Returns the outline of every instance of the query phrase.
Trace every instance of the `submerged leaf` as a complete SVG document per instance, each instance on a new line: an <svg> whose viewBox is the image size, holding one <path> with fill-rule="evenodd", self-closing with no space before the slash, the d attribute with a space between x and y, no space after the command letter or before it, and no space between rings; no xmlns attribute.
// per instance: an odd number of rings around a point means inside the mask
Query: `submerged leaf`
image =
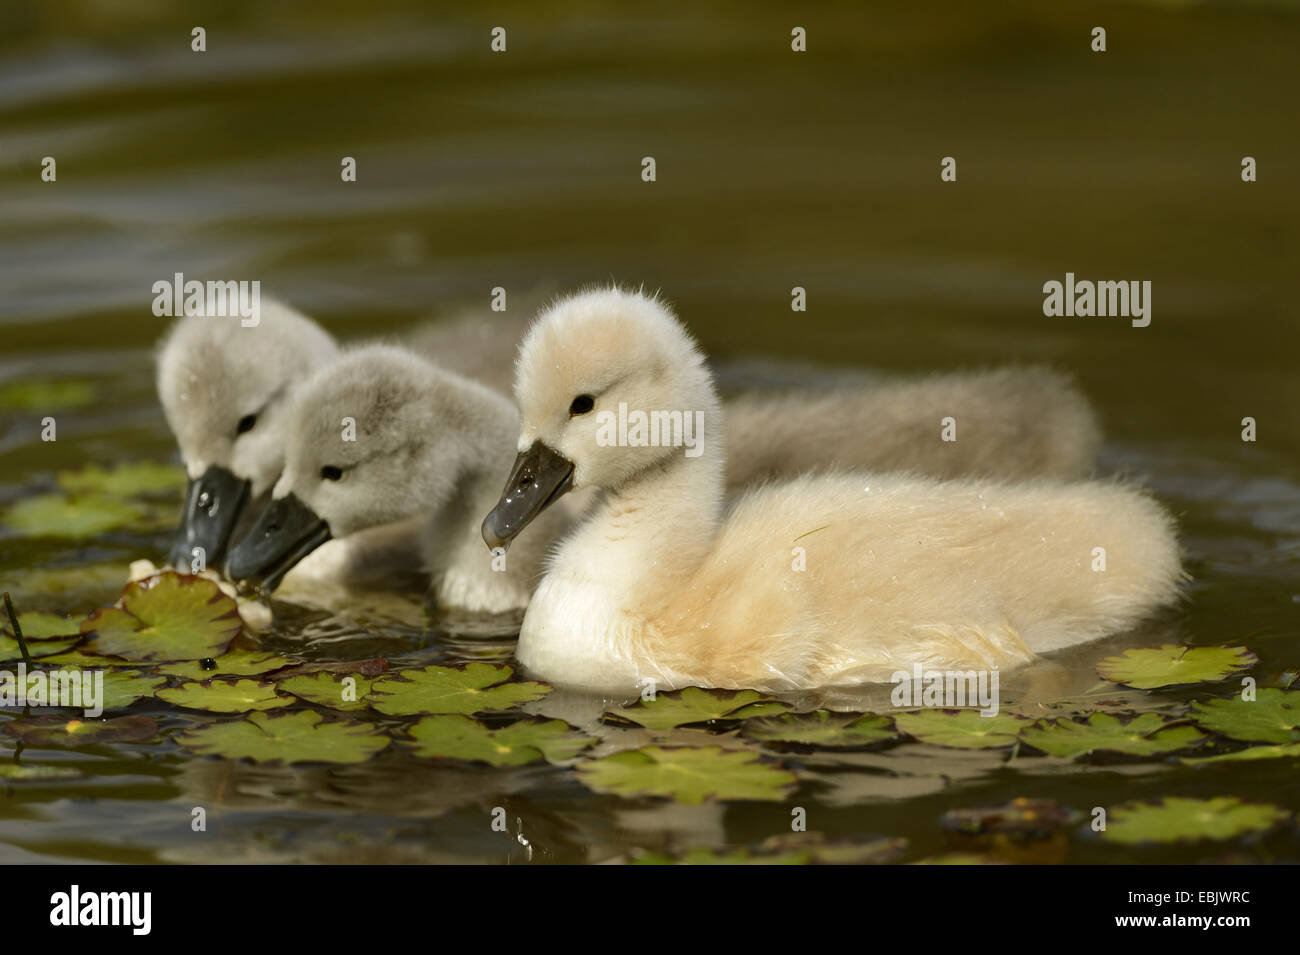
<svg viewBox="0 0 1300 955"><path fill-rule="evenodd" d="M757 716L765 716L783 712L789 708L787 704L765 698L753 690L733 691L689 687L680 691L660 693L652 700L607 711L606 716L634 723L651 730L666 730L685 725L722 720L739 720Z"/></svg>
<svg viewBox="0 0 1300 955"><path fill-rule="evenodd" d="M75 746L116 742L138 742L152 739L158 734L158 724L147 716L136 715L102 719L66 719L59 717L37 718L11 721L4 725L5 732L29 744L37 746Z"/></svg>
<svg viewBox="0 0 1300 955"><path fill-rule="evenodd" d="M319 671L314 673L296 675L278 682L279 688L309 702L345 711L364 709L369 705L366 698L375 681L360 674L336 673L328 671Z"/></svg>
<svg viewBox="0 0 1300 955"><path fill-rule="evenodd" d="M402 671L375 681L368 696L373 708L388 715L409 715L459 713L466 715L492 710L504 710L539 699L552 690L547 684L531 682L505 683L514 674L511 667L475 662L460 668L436 666Z"/></svg>
<svg viewBox="0 0 1300 955"><path fill-rule="evenodd" d="M1300 740L1300 693L1270 688L1258 690L1255 701L1242 700L1239 696L1228 699L1217 699L1194 703L1194 717L1198 725L1236 739L1283 744Z"/></svg>
<svg viewBox="0 0 1300 955"><path fill-rule="evenodd" d="M761 742L791 743L830 748L844 748L865 746L898 737L889 718L873 714L843 713L819 710L811 713L785 715L748 721L741 729L742 735Z"/></svg>
<svg viewBox="0 0 1300 955"><path fill-rule="evenodd" d="M899 730L924 742L947 747L972 749L1008 746L1015 743L1021 730L1030 722L1026 719L1008 714L982 716L978 710L930 709L900 713L894 719Z"/></svg>
<svg viewBox="0 0 1300 955"><path fill-rule="evenodd" d="M253 713L246 719L211 724L179 734L176 738L181 745L205 755L216 755L231 759L247 758L258 763L277 762L287 764L307 762L358 763L369 759L389 745L390 739L365 723L348 720L324 722L319 712L305 711L282 713Z"/></svg>
<svg viewBox="0 0 1300 955"><path fill-rule="evenodd" d="M1108 841L1130 845L1148 842L1166 842L1226 839L1270 829L1290 817L1289 811L1270 804L1247 803L1235 797L1223 796L1207 799L1168 797L1157 803L1128 803L1115 807L1102 836Z"/></svg>
<svg viewBox="0 0 1300 955"><path fill-rule="evenodd" d="M1171 722L1154 713L1144 713L1124 723L1116 716L1106 713L1094 713L1084 722L1069 720L1042 721L1021 731L1020 737L1023 742L1052 756L1072 758L1099 751L1106 751L1138 756L1152 756L1172 752L1199 743L1204 737L1194 726L1182 725L1165 728Z"/></svg>
<svg viewBox="0 0 1300 955"><path fill-rule="evenodd" d="M275 684L245 679L226 681L215 680L207 683L186 683L179 687L160 690L155 694L159 698L182 707L225 713L246 712L254 710L264 710L289 705L294 702L293 698L277 694Z"/></svg>
<svg viewBox="0 0 1300 955"><path fill-rule="evenodd" d="M99 609L81 624L82 632L93 634L83 648L91 654L106 654L134 661L169 661L196 660L221 655L242 627L235 600L224 594L214 582L200 577L165 572L127 585L123 592L121 608Z"/></svg>
<svg viewBox="0 0 1300 955"><path fill-rule="evenodd" d="M571 759L596 742L560 720L522 720L498 729L493 729L466 716L456 714L424 717L408 731L418 744L415 749L416 755L484 762L494 766L515 766L545 760L555 762Z"/></svg>
<svg viewBox="0 0 1300 955"><path fill-rule="evenodd" d="M743 751L728 751L718 747L649 747L587 760L576 766L582 781L596 791L614 793L625 797L646 796L668 797L685 804L699 804L708 799L776 801L783 798L797 785L798 777L777 765L764 762L754 753Z"/></svg>
<svg viewBox="0 0 1300 955"><path fill-rule="evenodd" d="M1103 659L1095 668L1104 679L1139 689L1152 689L1170 686L1222 680L1236 672L1254 666L1258 661L1257 656L1243 647L1205 647L1193 648L1167 644L1157 648L1130 649L1120 654Z"/></svg>

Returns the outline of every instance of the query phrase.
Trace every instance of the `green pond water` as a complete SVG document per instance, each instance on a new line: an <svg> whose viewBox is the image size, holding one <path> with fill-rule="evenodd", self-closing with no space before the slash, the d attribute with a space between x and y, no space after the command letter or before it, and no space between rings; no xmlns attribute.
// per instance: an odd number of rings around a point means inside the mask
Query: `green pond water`
<svg viewBox="0 0 1300 955"><path fill-rule="evenodd" d="M1149 692L1099 684L1096 662L1132 646L1248 646L1260 687L1288 687L1300 670L1300 408L1297 217L1300 212L1300 11L1293 3L835 5L811 14L767 4L695 4L677 14L653 4L501 4L488 11L432 12L419 2L223 3L197 13L184 3L45 2L0 6L0 582L21 609L83 616L118 599L131 559L161 559L181 501L175 489L148 499L124 526L62 538L15 527L14 507L56 489L57 473L125 462L178 460L153 392L151 349L167 323L151 314L152 283L172 276L255 279L347 340L399 332L418 320L486 304L495 285L521 297L609 280L661 288L716 358L908 372L1039 361L1071 371L1099 410L1107 433L1101 470L1144 480L1179 519L1190 577L1183 605L1133 632L1047 660L1002 681L1003 710L1037 718L1094 711L1183 713L1186 702L1234 695L1238 680ZM904 862L947 852L943 814L1029 796L1081 811L1171 796L1234 796L1300 810L1296 758L1189 766L1169 757L1054 759L1023 748L953 749L910 740L859 751L761 748L723 726L671 730L662 741L760 751L798 774L798 788L778 801L679 802L595 793L569 765L504 768L415 757L399 745L358 766L273 767L191 755L173 732L222 719L147 699L123 712L157 719L159 741L38 749L0 734L3 761L76 769L67 779L0 780L0 861L600 862L651 850L754 847L789 831L793 807L830 840L906 839ZM307 661L388 658L394 667L510 659L512 623L443 613L414 597L384 597L332 609L282 604L265 647ZM1262 837L1136 847L1116 846L1075 823L1056 857L1076 862L1297 861L1300 849L1294 819ZM1152 322L1043 316L1041 285L1070 271L1082 278L1151 280ZM651 733L599 722L611 702L560 690L526 708L600 736L600 754L650 743ZM791 702L884 713L888 693L877 688ZM491 27L507 27L508 52L489 53ZM790 288L808 288L808 312L790 312ZM957 158L958 182L939 182L941 157ZM340 182L341 157L357 157L358 182ZM808 53L790 52L790 29L807 28ZM1240 181L1242 156L1258 159L1258 182ZM206 27L208 52L190 52L192 27ZM1088 49L1095 25L1107 27L1108 51ZM208 832L190 831L192 808L207 808ZM43 156L57 158L57 182L40 181ZM643 156L657 158L657 182L640 181ZM45 416L57 418L57 442L40 440ZM1240 439L1245 416L1257 420L1258 441ZM504 808L509 832L492 830L493 808Z"/></svg>

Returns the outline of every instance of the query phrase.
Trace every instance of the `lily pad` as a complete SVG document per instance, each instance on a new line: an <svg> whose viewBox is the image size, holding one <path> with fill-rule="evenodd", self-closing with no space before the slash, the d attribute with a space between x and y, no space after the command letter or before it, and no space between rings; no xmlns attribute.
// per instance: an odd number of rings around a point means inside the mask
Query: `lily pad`
<svg viewBox="0 0 1300 955"><path fill-rule="evenodd" d="M1199 743L1205 736L1194 727L1186 725L1168 726L1172 721L1153 713L1144 713L1126 722L1108 713L1094 713L1084 722L1069 720L1042 721L1021 731L1020 740L1052 756L1071 758L1102 751L1138 756L1154 756L1173 752Z"/></svg>
<svg viewBox="0 0 1300 955"><path fill-rule="evenodd" d="M360 674L335 673L328 671L319 671L315 673L297 675L278 682L279 688L309 702L345 711L364 709L369 705L366 698L375 681Z"/></svg>
<svg viewBox="0 0 1300 955"><path fill-rule="evenodd" d="M1194 705L1194 717L1199 726L1221 733L1234 739L1282 744L1300 740L1300 693L1270 688L1258 690L1255 701L1247 701L1237 697L1199 702Z"/></svg>
<svg viewBox="0 0 1300 955"><path fill-rule="evenodd" d="M134 525L144 516L139 506L126 501L100 496L70 498L60 494L44 494L18 500L9 507L4 522L8 527L22 536L73 539L85 539L114 529Z"/></svg>
<svg viewBox="0 0 1300 955"><path fill-rule="evenodd" d="M418 744L414 751L421 756L484 762L494 766L515 766L541 761L558 762L574 758L596 741L580 733L563 721L525 719L498 729L493 729L466 716L455 714L428 716L419 721L408 731Z"/></svg>
<svg viewBox="0 0 1300 955"><path fill-rule="evenodd" d="M87 654L75 647L69 651L42 658L40 662L42 666L47 666L91 668L129 667L138 668L146 665L141 663L104 655L97 655Z"/></svg>
<svg viewBox="0 0 1300 955"><path fill-rule="evenodd" d="M69 651L80 639L79 635L63 639L38 639L27 635L25 622L20 616L20 627L22 627L29 655L33 660L46 658ZM11 634L0 632L0 663L7 663L23 659L21 648Z"/></svg>
<svg viewBox="0 0 1300 955"><path fill-rule="evenodd" d="M434 666L406 671L374 681L369 697L373 709L389 715L412 715L457 713L467 715L490 710L504 710L539 699L551 691L550 685L532 682L505 683L514 674L511 667L475 662L460 668Z"/></svg>
<svg viewBox="0 0 1300 955"><path fill-rule="evenodd" d="M7 763L0 763L0 779L8 781L28 781L73 778L81 775L81 771L68 767Z"/></svg>
<svg viewBox="0 0 1300 955"><path fill-rule="evenodd" d="M77 471L64 471L57 474L57 482L62 489L73 495L103 495L107 497L125 497L156 494L182 490L187 482L184 471L176 466L146 461L121 464L110 470L94 464Z"/></svg>
<svg viewBox="0 0 1300 955"><path fill-rule="evenodd" d="M900 713L894 719L899 730L924 742L952 748L976 749L1008 746L1015 743L1021 730L1028 724L1029 720L1009 714L998 714L986 717L973 709L930 709Z"/></svg>
<svg viewBox="0 0 1300 955"><path fill-rule="evenodd" d="M112 655L128 660L149 662L196 660L221 655L242 627L235 600L225 595L215 583L205 578L166 572L127 585L122 596L122 608L105 608L97 611L81 624L82 633L93 633L83 648L87 653Z"/></svg>
<svg viewBox="0 0 1300 955"><path fill-rule="evenodd" d="M797 776L779 766L762 761L756 754L744 751L728 751L718 747L648 747L587 760L576 767L582 781L593 790L627 797L648 796L668 797L685 804L698 804L711 799L776 801L783 799L798 784Z"/></svg>
<svg viewBox="0 0 1300 955"><path fill-rule="evenodd" d="M259 676L292 665L294 661L272 652L235 649L209 660L212 665L205 667L203 660L194 660L160 666L156 671L162 674L200 681L205 681L216 677L233 676Z"/></svg>
<svg viewBox="0 0 1300 955"><path fill-rule="evenodd" d="M1127 803L1116 807L1112 812L1103 836L1107 841L1129 845L1151 842L1164 843L1183 841L1220 840L1268 830L1289 818L1291 813L1281 807L1269 804L1245 802L1235 797L1223 796L1207 799L1168 797L1157 803Z"/></svg>
<svg viewBox="0 0 1300 955"><path fill-rule="evenodd" d="M42 380L11 381L0 386L0 411L24 411L44 413L88 405L95 400L95 389L91 382L78 380L50 381Z"/></svg>
<svg viewBox="0 0 1300 955"><path fill-rule="evenodd" d="M25 639L28 641L70 637L80 639L78 622L55 614L40 612L25 612L18 614L18 622ZM7 624L0 625L0 632L12 637L11 627Z"/></svg>
<svg viewBox="0 0 1300 955"><path fill-rule="evenodd" d="M153 739L158 733L158 724L150 717L137 715L103 719L67 719L56 717L15 720L6 723L3 728L6 733L34 746L75 746L116 742L138 742Z"/></svg>
<svg viewBox="0 0 1300 955"><path fill-rule="evenodd" d="M1256 655L1243 647L1204 647L1194 648L1167 644L1157 648L1131 649L1120 654L1103 659L1095 668L1104 679L1139 689L1153 689L1186 684L1220 681L1235 673L1253 666L1259 661Z"/></svg>
<svg viewBox="0 0 1300 955"><path fill-rule="evenodd" d="M1286 744L1254 746L1235 752L1200 758L1184 758L1180 761L1190 765L1232 761L1248 761L1285 758L1300 758L1300 742Z"/></svg>
<svg viewBox="0 0 1300 955"><path fill-rule="evenodd" d="M786 714L773 718L749 720L741 729L742 735L761 742L791 743L830 748L859 747L897 738L891 719L873 714L840 713L822 710L811 713L801 714Z"/></svg>
<svg viewBox="0 0 1300 955"><path fill-rule="evenodd" d="M723 720L740 720L756 716L766 716L784 712L789 708L787 704L765 698L753 690L733 691L689 687L680 691L659 693L651 700L607 711L604 718L636 724L651 730L662 731L685 725Z"/></svg>
<svg viewBox="0 0 1300 955"><path fill-rule="evenodd" d="M797 851L777 852L754 852L747 848L717 850L706 847L695 847L687 850L677 857L656 851L644 851L636 853L631 860L632 865L804 865L812 861L810 853Z"/></svg>
<svg viewBox="0 0 1300 955"><path fill-rule="evenodd" d="M181 745L204 755L216 755L231 759L247 758L255 762L288 764L308 762L357 763L366 761L389 745L390 739L368 724L349 720L325 722L319 713L305 710L278 714L257 712L245 719L216 723L178 734L176 738Z"/></svg>
<svg viewBox="0 0 1300 955"><path fill-rule="evenodd" d="M224 713L247 712L254 710L265 710L293 704L294 698L277 694L275 684L247 679L226 681L215 680L207 683L186 683L176 688L158 690L156 697L182 707Z"/></svg>
<svg viewBox="0 0 1300 955"><path fill-rule="evenodd" d="M116 670L104 670L104 699L101 705L105 710L125 708L142 698L153 696L158 688L166 683L166 678L142 675L136 671Z"/></svg>

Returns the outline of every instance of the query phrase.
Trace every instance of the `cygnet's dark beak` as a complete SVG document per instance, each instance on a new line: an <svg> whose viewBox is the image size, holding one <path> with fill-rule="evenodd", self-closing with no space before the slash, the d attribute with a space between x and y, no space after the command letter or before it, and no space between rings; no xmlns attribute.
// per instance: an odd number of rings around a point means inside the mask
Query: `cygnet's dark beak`
<svg viewBox="0 0 1300 955"><path fill-rule="evenodd" d="M483 537L490 551L506 546L542 511L565 494L571 488L574 465L571 461L538 440L529 448L518 455L499 502L483 521L482 528Z"/></svg>
<svg viewBox="0 0 1300 955"><path fill-rule="evenodd" d="M272 502L249 531L231 551L226 573L232 580L250 583L268 592L273 591L291 568L331 537L328 524L294 495L290 494Z"/></svg>
<svg viewBox="0 0 1300 955"><path fill-rule="evenodd" d="M202 548L203 567L218 568L223 560L238 518L249 497L250 481L240 478L224 467L212 465L200 477L189 480L181 523L169 553L168 562L183 572L189 571L196 556L194 548Z"/></svg>

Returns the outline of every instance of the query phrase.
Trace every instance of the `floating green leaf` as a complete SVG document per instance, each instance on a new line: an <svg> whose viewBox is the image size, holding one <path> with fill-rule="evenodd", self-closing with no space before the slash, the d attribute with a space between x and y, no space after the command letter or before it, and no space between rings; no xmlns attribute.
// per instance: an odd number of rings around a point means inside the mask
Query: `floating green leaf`
<svg viewBox="0 0 1300 955"><path fill-rule="evenodd" d="M99 609L80 625L84 633L94 633L83 649L90 653L111 655L134 661L167 661L196 660L220 655L242 627L235 600L225 595L213 581L198 577L166 572L127 585L122 596L122 608Z"/></svg>
<svg viewBox="0 0 1300 955"><path fill-rule="evenodd" d="M549 685L532 682L504 683L514 674L511 667L475 662L460 668L435 666L405 671L376 680L372 686L369 698L374 709L389 715L408 715L458 713L466 715L492 710L504 710L539 699L552 690Z"/></svg>
<svg viewBox="0 0 1300 955"><path fill-rule="evenodd" d="M462 714L425 716L408 731L418 744L415 749L416 755L484 762L494 766L515 766L544 760L556 762L572 759L595 742L561 720L539 720L525 719L494 730Z"/></svg>
<svg viewBox="0 0 1300 955"><path fill-rule="evenodd" d="M91 465L78 471L65 471L58 474L57 481L61 488L73 495L103 495L107 497L128 497L178 491L184 488L186 480L184 471L180 467L145 461L121 464L110 470L95 465Z"/></svg>
<svg viewBox="0 0 1300 955"><path fill-rule="evenodd" d="M1277 689L1265 688L1258 691L1255 701L1247 701L1237 697L1198 702L1194 706L1194 718L1201 727L1224 734L1235 739L1283 744L1300 740L1300 692L1289 692Z"/></svg>
<svg viewBox="0 0 1300 955"><path fill-rule="evenodd" d="M73 778L81 775L80 771L72 768L51 766L8 763L0 763L0 779L11 781L22 781L56 779Z"/></svg>
<svg viewBox="0 0 1300 955"><path fill-rule="evenodd" d="M1168 797L1157 803L1127 803L1114 808L1102 837L1109 841L1129 845L1147 842L1169 842L1214 839L1221 840L1270 829L1290 817L1290 812L1271 804L1247 803L1235 797L1223 796L1207 799Z"/></svg>
<svg viewBox="0 0 1300 955"><path fill-rule="evenodd" d="M141 675L138 671L122 670L104 670L104 699L101 705L106 710L124 708L145 697L152 697L158 688L166 683L166 678Z"/></svg>
<svg viewBox="0 0 1300 955"><path fill-rule="evenodd" d="M39 612L26 612L18 614L19 625L26 640L31 641L58 638L80 638L78 623L67 618L55 614ZM10 627L6 624L0 626L0 632L12 637Z"/></svg>
<svg viewBox="0 0 1300 955"><path fill-rule="evenodd" d="M138 742L153 739L158 733L158 723L146 716L127 716L113 718L80 720L49 717L10 721L4 725L5 732L33 746L76 746L114 742Z"/></svg>
<svg viewBox="0 0 1300 955"><path fill-rule="evenodd" d="M40 663L44 666L57 666L62 667L69 666L85 668L126 667L140 668L143 664L136 662L123 660L112 656L86 654L79 649L73 649L65 652L42 658Z"/></svg>
<svg viewBox="0 0 1300 955"><path fill-rule="evenodd" d="M275 684L247 679L226 681L215 680L207 683L192 682L183 684L179 687L160 690L155 694L159 698L182 707L225 713L248 712L254 710L265 710L293 704L293 698L276 693Z"/></svg>
<svg viewBox="0 0 1300 955"><path fill-rule="evenodd" d="M234 649L212 659L213 666L204 667L201 660L194 660L160 666L157 671L162 674L200 681L205 681L216 677L233 676L259 676L291 665L295 662L272 652Z"/></svg>
<svg viewBox="0 0 1300 955"><path fill-rule="evenodd" d="M94 386L89 382L78 380L53 381L49 380L10 381L0 386L0 411L48 412L87 405L93 401L95 396Z"/></svg>
<svg viewBox="0 0 1300 955"><path fill-rule="evenodd" d="M1120 654L1103 659L1095 668L1104 679L1139 689L1152 689L1170 686L1222 680L1236 672L1254 666L1258 658L1244 647L1209 647L1193 648L1167 644L1157 648L1131 649Z"/></svg>
<svg viewBox="0 0 1300 955"><path fill-rule="evenodd" d="M646 796L668 797L685 804L698 804L708 799L776 801L783 798L797 785L797 777L779 766L762 761L756 754L745 751L728 751L718 747L648 747L587 760L576 767L585 785L599 792L611 792L625 797Z"/></svg>
<svg viewBox="0 0 1300 955"><path fill-rule="evenodd" d="M677 692L659 693L651 700L608 711L606 717L633 723L652 730L662 731L685 725L720 720L738 720L781 713L788 709L787 704L764 698L753 690L733 691L689 687Z"/></svg>
<svg viewBox="0 0 1300 955"><path fill-rule="evenodd" d="M1019 733L1029 721L1011 714L998 714L983 717L977 709L928 709L901 713L895 717L897 729L924 742L947 747L973 749L1009 746L1016 742Z"/></svg>
<svg viewBox="0 0 1300 955"><path fill-rule="evenodd" d="M630 862L635 865L803 865L812 862L811 853L796 851L775 853L769 852L754 852L746 848L717 850L704 847L695 847L687 850L679 856L672 856L662 852L646 851L636 853Z"/></svg>
<svg viewBox="0 0 1300 955"><path fill-rule="evenodd" d="M94 536L110 530L133 525L144 516L140 507L129 502L101 496L69 498L61 494L44 494L18 500L9 507L5 519L5 524L20 535L30 537L81 539Z"/></svg>
<svg viewBox="0 0 1300 955"><path fill-rule="evenodd" d="M357 763L367 760L389 745L390 739L365 723L348 720L324 722L320 713L305 710L285 713L253 713L246 719L216 723L179 734L176 738L181 745L205 755L216 755L231 759L246 758L259 763L277 762L287 764L308 762Z"/></svg>
<svg viewBox="0 0 1300 955"><path fill-rule="evenodd" d="M842 713L819 710L811 713L799 714L785 714L777 717L751 720L745 723L741 730L742 735L761 742L791 743L830 748L862 747L897 737L890 718L872 714Z"/></svg>
<svg viewBox="0 0 1300 955"><path fill-rule="evenodd" d="M25 615L20 615L20 626L23 631L29 654L33 660L42 659L43 664L48 657L68 651L81 637L75 636L65 639L35 638L27 634ZM0 663L6 663L23 659L21 649L17 641L8 633L0 632Z"/></svg>
<svg viewBox="0 0 1300 955"><path fill-rule="evenodd" d="M1283 758L1300 758L1300 742L1286 744L1255 746L1238 751L1219 755L1199 758L1184 758L1180 761L1187 764L1202 764L1229 761L1250 761Z"/></svg>
<svg viewBox="0 0 1300 955"><path fill-rule="evenodd" d="M1196 728L1188 725L1169 726L1170 721L1154 713L1144 713L1124 723L1116 716L1106 713L1094 713L1084 722L1069 720L1042 721L1021 731L1020 740L1052 756L1072 758L1100 751L1105 751L1138 756L1153 756L1172 752L1199 743L1204 737Z"/></svg>
<svg viewBox="0 0 1300 955"><path fill-rule="evenodd" d="M279 688L309 702L345 711L364 709L369 705L366 698L375 681L360 674L336 673L328 671L319 671L311 674L301 674L279 681Z"/></svg>

